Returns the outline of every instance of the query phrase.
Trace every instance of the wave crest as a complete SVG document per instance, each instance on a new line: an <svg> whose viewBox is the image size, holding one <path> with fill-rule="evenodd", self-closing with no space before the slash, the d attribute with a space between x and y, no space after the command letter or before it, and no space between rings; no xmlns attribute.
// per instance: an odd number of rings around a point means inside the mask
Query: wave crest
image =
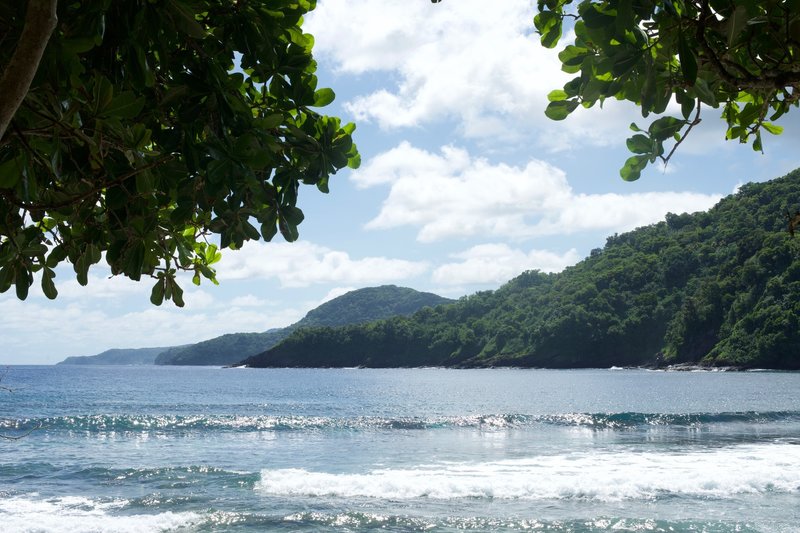
<svg viewBox="0 0 800 533"><path fill-rule="evenodd" d="M448 428L474 428L483 430L534 427L544 425L579 427L597 430L619 430L658 426L693 427L727 424L744 424L793 423L800 422L800 411L775 411L765 412L748 411L738 412L679 414L626 412L610 413L517 414L495 414L460 416L422 417L361 417L345 418L306 416L240 415L109 415L102 414L21 419L0 419L0 431L19 431L34 427L49 430L101 433L115 432L236 431L250 432L258 431L389 430L422 430Z"/></svg>

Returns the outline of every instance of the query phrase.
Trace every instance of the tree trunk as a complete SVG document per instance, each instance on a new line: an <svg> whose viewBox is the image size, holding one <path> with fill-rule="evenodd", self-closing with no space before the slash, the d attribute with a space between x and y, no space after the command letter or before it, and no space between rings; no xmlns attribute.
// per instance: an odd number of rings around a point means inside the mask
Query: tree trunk
<svg viewBox="0 0 800 533"><path fill-rule="evenodd" d="M13 55L0 76L0 140L4 136L10 122L26 95L36 72L49 39L57 24L57 17L56 12L57 0L29 0L23 29Z"/></svg>

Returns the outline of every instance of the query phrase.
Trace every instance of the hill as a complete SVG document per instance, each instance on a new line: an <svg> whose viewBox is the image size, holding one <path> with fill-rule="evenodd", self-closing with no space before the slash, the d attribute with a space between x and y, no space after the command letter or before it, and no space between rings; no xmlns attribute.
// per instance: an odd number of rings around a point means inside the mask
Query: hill
<svg viewBox="0 0 800 533"><path fill-rule="evenodd" d="M158 348L124 349L111 349L96 355L88 356L77 356L69 357L57 364L76 365L152 365L159 354L168 349L167 347L160 347Z"/></svg>
<svg viewBox="0 0 800 533"><path fill-rule="evenodd" d="M275 329L260 333L241 333L229 334L192 345L167 350L156 358L155 364L164 365L230 365L250 356L261 352L279 343L293 332L305 327L336 326L361 323L401 315L408 315L424 307L439 305L453 301L434 294L391 285L354 290L329 301L308 312L303 319L285 328Z"/></svg>
<svg viewBox="0 0 800 533"><path fill-rule="evenodd" d="M593 250L588 258L558 274L523 273L495 291L480 292L450 305L419 311L412 316L338 328L314 328L299 330L271 349L242 362L252 367L363 366L369 367L442 366L471 367L506 366L564 368L642 365L658 366L681 363L748 368L800 369L800 239L787 232L786 214L800 206L800 170L767 183L749 183L705 213L669 215L662 222L608 238L604 248Z"/></svg>

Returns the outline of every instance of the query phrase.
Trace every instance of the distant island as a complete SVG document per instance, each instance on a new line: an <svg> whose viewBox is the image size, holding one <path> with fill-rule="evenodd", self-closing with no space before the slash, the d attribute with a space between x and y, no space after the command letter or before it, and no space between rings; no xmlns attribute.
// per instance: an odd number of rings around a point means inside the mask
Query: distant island
<svg viewBox="0 0 800 533"><path fill-rule="evenodd" d="M77 356L69 357L57 364L67 365L152 365L158 355L169 348L167 347L158 347L156 348L122 349L110 349L99 354L88 356Z"/></svg>
<svg viewBox="0 0 800 533"><path fill-rule="evenodd" d="M585 367L693 365L743 368L800 369L800 238L787 231L788 215L800 209L800 170L767 183L749 183L708 211L691 214L668 214L663 222L609 237L604 247L593 250L586 259L556 275L528 270L497 290L476 293L453 304L425 308L408 317L396 317L354 326L299 328L276 346L240 362L251 367L411 367L419 366L580 368Z"/></svg>
<svg viewBox="0 0 800 533"><path fill-rule="evenodd" d="M130 349L114 349L92 356L70 357L58 364L146 365L198 365L221 366L234 364L249 356L259 353L277 344L296 330L306 327L337 326L362 323L397 316L409 315L425 307L450 303L454 301L435 294L392 285L385 285L354 290L333 299L308 312L304 318L288 327L272 329L261 333L232 333L194 344L173 347Z"/></svg>

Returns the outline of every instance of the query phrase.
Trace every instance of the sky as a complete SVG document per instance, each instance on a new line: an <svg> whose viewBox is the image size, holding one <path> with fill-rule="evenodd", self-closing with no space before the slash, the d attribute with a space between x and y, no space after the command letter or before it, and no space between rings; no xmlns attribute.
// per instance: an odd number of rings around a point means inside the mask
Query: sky
<svg viewBox="0 0 800 533"><path fill-rule="evenodd" d="M97 354L107 349L182 345L234 332L260 331L290 325L319 304L354 289L385 284L405 286L454 298L497 287L525 270L561 271L604 245L607 236L657 222L667 214L706 210L744 183L781 177L799 165L800 111L783 117L784 135L765 138L765 154L724 139L725 129L718 110L705 110L702 124L690 134L667 167L651 165L637 182L623 182L618 170L629 155L625 147L629 123L648 124L634 104L612 101L600 108L580 109L565 121L555 122L545 118L546 95L570 79L560 71L557 51L542 48L534 32L535 1L456 0L433 4L428 0L320 0L303 27L314 36L320 86L333 88L338 98L324 112L354 122L362 167L333 175L327 196L312 187L301 188L298 204L306 215L298 242L249 242L239 251L226 250L217 266L218 287L206 282L197 288L185 277L185 307L181 310L169 302L157 307L148 302L152 283L110 276L108 268L94 267L87 287L78 286L70 265L57 269L58 298L53 302L34 289L26 301L18 301L12 290L0 296L0 364L54 364L68 356Z"/></svg>

